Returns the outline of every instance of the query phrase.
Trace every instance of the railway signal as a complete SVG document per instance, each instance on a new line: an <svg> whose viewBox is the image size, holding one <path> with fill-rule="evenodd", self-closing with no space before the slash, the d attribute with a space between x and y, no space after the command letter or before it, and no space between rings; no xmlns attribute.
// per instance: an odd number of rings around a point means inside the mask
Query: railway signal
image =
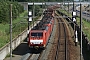
<svg viewBox="0 0 90 60"><path fill-rule="evenodd" d="M28 16L29 20L28 18L29 22L32 21L32 12L30 10Z"/></svg>
<svg viewBox="0 0 90 60"><path fill-rule="evenodd" d="M75 34L75 46L79 45L77 44L78 42L78 34L76 29Z"/></svg>
<svg viewBox="0 0 90 60"><path fill-rule="evenodd" d="M76 23L76 15L77 15L75 11L74 10L74 4L73 2L73 7L72 18L73 23L74 21L73 27L75 34L75 46L79 45L77 44L78 42L78 36Z"/></svg>
<svg viewBox="0 0 90 60"><path fill-rule="evenodd" d="M72 18L74 23L74 27L75 37L75 46L79 45L77 44L78 42L78 36L77 29L77 25L75 25L76 23L76 12L73 12L73 17Z"/></svg>
<svg viewBox="0 0 90 60"><path fill-rule="evenodd" d="M30 23L32 20L32 13L33 12L29 11L29 4L28 6L28 25L27 36L27 42L29 39L29 29Z"/></svg>
<svg viewBox="0 0 90 60"><path fill-rule="evenodd" d="M28 11L28 26L27 37L27 41L29 40L28 36L29 38L29 30L30 32L29 27L30 23L32 20L32 12L30 11Z"/></svg>

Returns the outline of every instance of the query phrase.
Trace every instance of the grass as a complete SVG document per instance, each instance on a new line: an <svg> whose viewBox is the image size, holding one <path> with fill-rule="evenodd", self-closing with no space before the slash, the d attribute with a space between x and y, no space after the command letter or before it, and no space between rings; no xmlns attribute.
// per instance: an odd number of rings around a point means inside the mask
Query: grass
<svg viewBox="0 0 90 60"><path fill-rule="evenodd" d="M85 34L87 34L88 39L90 39L90 22L88 22L85 20L83 20L83 30Z"/></svg>
<svg viewBox="0 0 90 60"><path fill-rule="evenodd" d="M89 22L84 19L82 19L83 24L82 25L83 31L87 36L90 41L90 22ZM64 11L66 10L60 9L60 11L66 14L67 16L68 14L68 12ZM76 18L78 25L80 25L80 18L78 16L77 19ZM72 17L72 14L69 13L69 16Z"/></svg>
<svg viewBox="0 0 90 60"><path fill-rule="evenodd" d="M10 54L7 54L6 58L11 56ZM14 57L13 53L12 55L12 57Z"/></svg>
<svg viewBox="0 0 90 60"><path fill-rule="evenodd" d="M27 16L27 12L26 11L21 14L20 15L17 19L13 20L12 25L12 38L14 38L28 27L28 22L26 18L24 17ZM10 41L10 35L9 24L8 23L6 24L0 24L0 49L2 47ZM35 21L41 16L36 16L38 17L34 18L33 23ZM23 21L22 22L22 23L19 22ZM30 23L31 25L32 23L33 22Z"/></svg>
<svg viewBox="0 0 90 60"><path fill-rule="evenodd" d="M7 25L0 24L0 47L1 47L7 43L8 42L7 38L8 40L8 37L5 31L8 27L9 28L10 27L6 24Z"/></svg>
<svg viewBox="0 0 90 60"><path fill-rule="evenodd" d="M7 24L0 24L0 48L4 46L4 45L10 41L10 34L9 30L10 32L9 27L9 23L5 23ZM13 19L12 25L13 27L12 32L13 30L12 34L13 38L21 32L20 29L20 27L21 29L23 25L25 28L27 24L20 24L19 22L22 20L27 21L23 18L18 18L14 20ZM24 13L20 14L20 16L24 17L27 12L25 11ZM18 25L15 25L16 24ZM14 28L14 26L15 26L15 27Z"/></svg>
<svg viewBox="0 0 90 60"><path fill-rule="evenodd" d="M66 12L65 10L61 9L59 9L61 12L67 15L68 15L68 11ZM69 17L72 17L72 14L69 13Z"/></svg>
<svg viewBox="0 0 90 60"><path fill-rule="evenodd" d="M82 27L83 31L87 36L90 41L90 22L89 22L84 19L82 19ZM80 18L78 16L77 21L78 25L80 25Z"/></svg>
<svg viewBox="0 0 90 60"><path fill-rule="evenodd" d="M84 19L82 19L82 29L85 34L86 34L88 39L90 40L90 22L89 22ZM90 51L86 49L88 48L87 47L85 43L83 43L83 54L84 60L90 60ZM80 19L81 18L77 17L77 24L80 25ZM69 15L67 14L69 13L67 13L63 10L65 14ZM61 11L61 10L60 9L60 11Z"/></svg>

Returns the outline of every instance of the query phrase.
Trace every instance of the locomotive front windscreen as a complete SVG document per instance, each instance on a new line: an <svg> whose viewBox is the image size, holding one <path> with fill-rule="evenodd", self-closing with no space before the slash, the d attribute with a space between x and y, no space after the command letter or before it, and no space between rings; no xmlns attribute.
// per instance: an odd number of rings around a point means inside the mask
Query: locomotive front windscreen
<svg viewBox="0 0 90 60"><path fill-rule="evenodd" d="M38 37L42 37L43 35L43 33L41 32L36 32L34 33L35 32L31 33L31 37L32 36L36 37L34 36Z"/></svg>

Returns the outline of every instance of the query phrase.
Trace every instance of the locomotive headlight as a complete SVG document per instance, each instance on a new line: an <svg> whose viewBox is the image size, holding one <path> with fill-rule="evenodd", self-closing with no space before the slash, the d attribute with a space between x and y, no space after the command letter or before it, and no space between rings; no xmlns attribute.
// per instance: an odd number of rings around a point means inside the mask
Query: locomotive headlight
<svg viewBox="0 0 90 60"><path fill-rule="evenodd" d="M31 43L32 45L32 42Z"/></svg>
<svg viewBox="0 0 90 60"><path fill-rule="evenodd" d="M29 42L32 44L33 44L33 42Z"/></svg>
<svg viewBox="0 0 90 60"><path fill-rule="evenodd" d="M40 44L43 44L43 42L40 42Z"/></svg>

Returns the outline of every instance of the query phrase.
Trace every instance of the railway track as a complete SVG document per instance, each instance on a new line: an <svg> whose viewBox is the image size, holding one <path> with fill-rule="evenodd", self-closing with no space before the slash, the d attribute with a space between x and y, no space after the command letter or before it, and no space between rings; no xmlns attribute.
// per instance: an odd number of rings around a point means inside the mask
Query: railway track
<svg viewBox="0 0 90 60"><path fill-rule="evenodd" d="M58 33L58 39L57 44L58 42L57 46L55 58L55 60L61 60L59 59L65 60L69 60L68 56L69 57L68 53L69 55L68 50L68 37L69 39L67 32L68 32L67 29L65 21L62 21L64 20L60 17L61 18L57 18L57 19L59 23L58 24L58 31L59 35ZM62 57L59 56L63 55L62 56Z"/></svg>
<svg viewBox="0 0 90 60"><path fill-rule="evenodd" d="M69 32L69 28L67 23L63 18L59 16L58 18L55 18L55 22L56 21L54 26L55 26L53 31L54 33L55 34L51 34L51 37L46 47L46 49L41 51L42 52L36 53L37 52L33 53L31 51L28 59L25 60L78 60L79 57L78 57L77 53L72 52L76 50L77 51L74 46L74 43L72 39L71 38L70 32L71 30Z"/></svg>
<svg viewBox="0 0 90 60"><path fill-rule="evenodd" d="M40 54L31 54L27 60L39 60Z"/></svg>
<svg viewBox="0 0 90 60"><path fill-rule="evenodd" d="M73 56L72 53L70 57L70 51L72 50L68 50L73 46L68 46L74 44L69 41L70 39L69 38L69 34L68 30L69 30L65 21L64 19L63 21L63 18L57 15L55 15L59 18L54 18L55 22L53 29L53 31L48 41L48 43L45 50L32 50L32 52L30 48L30 51L27 47L27 51L25 50L24 54L26 55L22 56L21 60L75 60L71 57ZM26 49L26 47L23 48ZM20 50L21 52L21 47Z"/></svg>
<svg viewBox="0 0 90 60"><path fill-rule="evenodd" d="M69 39L69 35L68 28L67 24L64 19L56 14L55 16L57 16L56 19L57 19L56 26L57 24L57 28L56 31L57 29L56 33L53 44L52 43L52 48L48 58L50 58L47 60L69 60L69 56L70 58L69 53L69 44L68 43ZM55 55L52 55L53 54Z"/></svg>
<svg viewBox="0 0 90 60"><path fill-rule="evenodd" d="M29 49L31 50L20 59L23 60L39 60L43 52L43 49L37 49L39 50L35 49Z"/></svg>

